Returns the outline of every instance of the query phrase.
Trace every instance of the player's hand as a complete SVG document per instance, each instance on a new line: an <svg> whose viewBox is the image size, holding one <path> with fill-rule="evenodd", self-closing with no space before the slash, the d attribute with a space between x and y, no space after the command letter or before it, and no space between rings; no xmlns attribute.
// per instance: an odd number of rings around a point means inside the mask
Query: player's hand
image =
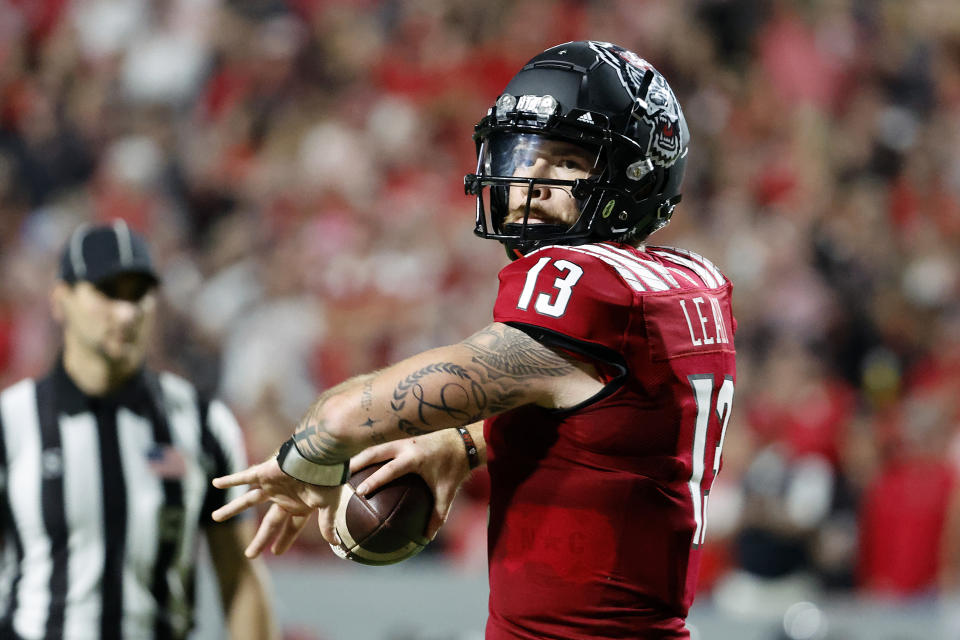
<svg viewBox="0 0 960 640"><path fill-rule="evenodd" d="M223 489L243 485L250 486L246 493L213 512L213 519L220 522L227 520L249 508L270 501L291 516L305 517L317 509L321 534L327 542L333 544L337 542L333 524L341 493L341 487L322 487L302 482L291 477L282 471L275 459L271 458L264 462L250 467L243 471L214 479L213 486ZM266 517L260 528L279 536L287 530L275 510L269 522ZM255 540L261 536L259 529ZM261 544L261 549L267 545Z"/></svg>
<svg viewBox="0 0 960 640"><path fill-rule="evenodd" d="M358 494L366 495L394 479L411 472L421 475L430 487L434 496L434 509L425 535L430 539L434 537L446 519L453 501L460 486L470 475L471 471L464 450L463 442L455 429L444 429L424 435L392 441L367 448L351 458L351 473L377 462L389 461L358 486Z"/></svg>
<svg viewBox="0 0 960 640"><path fill-rule="evenodd" d="M272 504L261 522L256 534L245 550L245 555L249 558L258 557L268 546L274 555L280 555L287 551L302 531L310 518L306 516L295 516L289 513L277 504Z"/></svg>

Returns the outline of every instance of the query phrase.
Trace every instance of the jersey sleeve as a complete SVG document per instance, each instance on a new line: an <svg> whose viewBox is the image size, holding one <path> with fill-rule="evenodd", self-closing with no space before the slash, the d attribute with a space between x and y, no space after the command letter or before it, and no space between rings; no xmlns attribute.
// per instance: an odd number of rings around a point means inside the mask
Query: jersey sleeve
<svg viewBox="0 0 960 640"><path fill-rule="evenodd" d="M575 247L549 247L535 252L506 266L499 274L500 284L494 310L494 320L524 329L536 328L581 344L594 345L622 353L630 318L633 299L632 290L609 265L591 255L577 251Z"/></svg>

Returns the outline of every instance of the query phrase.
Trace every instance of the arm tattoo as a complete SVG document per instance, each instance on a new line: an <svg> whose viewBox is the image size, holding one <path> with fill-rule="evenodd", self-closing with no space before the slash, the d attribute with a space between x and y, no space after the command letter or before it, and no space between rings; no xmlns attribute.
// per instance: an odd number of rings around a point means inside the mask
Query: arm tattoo
<svg viewBox="0 0 960 640"><path fill-rule="evenodd" d="M361 396L361 407L365 410L369 412L372 405L373 397L373 379L369 378L363 385Z"/></svg>
<svg viewBox="0 0 960 640"><path fill-rule="evenodd" d="M417 414L419 425L431 426L429 411L436 411L456 420L466 423L478 420L487 404L485 391L473 378L467 370L453 363L432 363L409 375L396 386L390 406L398 415L405 407L410 396L417 402ZM437 398L427 399L428 391L420 381L434 374L453 376L457 380L441 385L435 392ZM410 420L397 415L399 430L408 435L421 435L428 432Z"/></svg>
<svg viewBox="0 0 960 640"><path fill-rule="evenodd" d="M419 435L437 428L437 422L466 424L531 402L530 391L537 381L565 376L577 371L576 366L559 354L518 330L502 325L493 325L472 336L462 343L472 353L470 365L465 366L451 362L434 362L410 374L396 385L390 405L396 419L398 430L408 436ZM414 416L409 403L417 410Z"/></svg>
<svg viewBox="0 0 960 640"><path fill-rule="evenodd" d="M487 416L514 408L522 404L532 385L547 378L563 377L576 371L576 367L556 352L538 342L521 331L505 325L490 325L461 343L474 353L472 361L478 365L478 374L484 381L488 390L489 403Z"/></svg>
<svg viewBox="0 0 960 640"><path fill-rule="evenodd" d="M475 353L473 361L483 366L488 376L492 379L506 377L518 380L527 380L544 377L561 377L574 372L576 368L572 364L552 350L538 342L519 330L509 328L504 331L499 331L492 327L488 327L464 341L464 345Z"/></svg>
<svg viewBox="0 0 960 640"><path fill-rule="evenodd" d="M350 457L350 448L339 441L330 434L326 427L326 421L320 414L324 402L321 398L314 405L308 414L301 422L294 435L295 444L302 455L313 462L320 464L331 464L345 460Z"/></svg>

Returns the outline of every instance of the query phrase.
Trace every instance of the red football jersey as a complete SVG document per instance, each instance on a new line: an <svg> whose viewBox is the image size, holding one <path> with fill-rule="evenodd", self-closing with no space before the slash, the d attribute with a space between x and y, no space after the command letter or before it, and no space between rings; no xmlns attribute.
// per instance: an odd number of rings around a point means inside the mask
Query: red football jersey
<svg viewBox="0 0 960 640"><path fill-rule="evenodd" d="M555 411L529 405L487 420L485 426L491 487L489 534L490 613L486 638L689 638L684 621L693 598L699 563L699 548L706 536L706 503L711 484L719 468L723 434L729 419L735 383L734 320L731 309L731 284L712 263L693 253L673 248L637 248L610 242L570 247L543 247L503 268L493 319L518 327L542 342L591 360L610 379L603 392L578 407Z"/></svg>

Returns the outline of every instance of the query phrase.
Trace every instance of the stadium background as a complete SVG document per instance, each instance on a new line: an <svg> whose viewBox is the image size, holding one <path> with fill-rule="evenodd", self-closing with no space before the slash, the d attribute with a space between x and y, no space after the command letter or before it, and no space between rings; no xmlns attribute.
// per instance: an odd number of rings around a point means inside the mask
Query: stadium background
<svg viewBox="0 0 960 640"><path fill-rule="evenodd" d="M121 217L149 236L165 279L161 331L152 360L224 396L245 426L252 458L264 457L287 434L316 391L429 346L460 340L489 319L503 250L471 236L473 202L462 193L462 177L475 164L471 130L517 67L546 46L573 39L606 39L636 50L666 75L685 108L693 141L682 205L657 243L682 245L711 257L734 280L739 362L737 400L719 479L710 497L708 556L693 617L700 638L960 638L960 498L955 490L960 458L960 4L949 0L526 0L0 0L0 384L44 371L59 345L46 305L57 253L77 223ZM342 565L312 536L290 558L270 562L288 638L479 638L485 616L483 475L468 485L432 550L403 566L377 570ZM220 637L215 617L205 608L200 638Z"/></svg>

